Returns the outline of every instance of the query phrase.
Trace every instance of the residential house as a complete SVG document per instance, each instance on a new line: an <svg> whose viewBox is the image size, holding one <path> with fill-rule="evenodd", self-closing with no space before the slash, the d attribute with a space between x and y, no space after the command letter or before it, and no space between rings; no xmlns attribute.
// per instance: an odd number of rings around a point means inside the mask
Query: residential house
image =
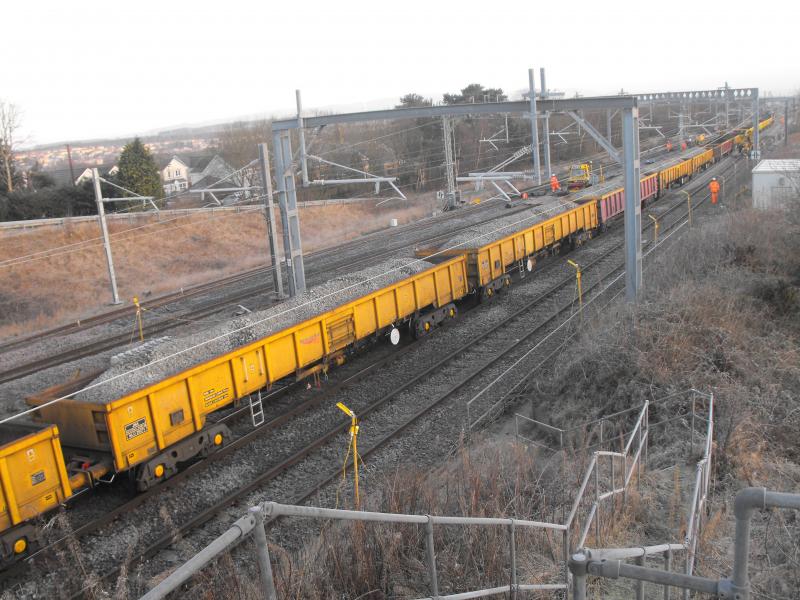
<svg viewBox="0 0 800 600"><path fill-rule="evenodd" d="M184 191L188 189L190 185L189 164L177 156L172 156L171 158L164 160L159 164L163 188L166 195L170 195Z"/></svg>
<svg viewBox="0 0 800 600"><path fill-rule="evenodd" d="M190 167L190 179L192 187L201 180L209 176L219 179L223 179L230 184L226 187L233 187L241 184L231 175L236 171L219 154L202 156L191 157L189 161Z"/></svg>
<svg viewBox="0 0 800 600"><path fill-rule="evenodd" d="M73 182L76 187L81 185L86 181L92 181L92 167L85 167L79 174ZM115 164L113 165L106 165L97 167L102 178L103 175L114 176L119 172L119 166Z"/></svg>

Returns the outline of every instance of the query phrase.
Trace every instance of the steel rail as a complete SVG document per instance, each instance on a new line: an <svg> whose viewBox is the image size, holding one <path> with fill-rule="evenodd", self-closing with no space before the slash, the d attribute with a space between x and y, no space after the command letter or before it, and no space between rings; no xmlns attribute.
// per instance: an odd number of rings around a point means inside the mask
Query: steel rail
<svg viewBox="0 0 800 600"><path fill-rule="evenodd" d="M114 335L52 355L15 366L0 373L0 385L35 373L131 343L131 332ZM236 305L252 297L272 289L271 283L246 289L232 296L217 300L172 318L168 317L158 322L144 327L145 336L151 337L182 325L187 321L205 318L223 310L230 305ZM395 244L356 259L346 257L309 272L317 275L349 266L362 267L374 264L376 260L393 256L396 252L421 244L428 244L448 239L456 233L475 227L476 223L470 223L418 241ZM481 223L486 223L528 210L529 206L523 206L510 211L500 213Z"/></svg>
<svg viewBox="0 0 800 600"><path fill-rule="evenodd" d="M482 333L471 338L465 343L397 388L359 411L359 417L362 423L374 412L433 373L439 372L443 367L462 354L471 350L488 336L509 325L572 283L575 279L571 275L564 278L546 291L540 294L509 316ZM263 473L223 499L202 511L182 525L177 525L177 534L183 535L207 522L223 509L270 481L309 456L315 451L338 436L346 433L350 426L350 422L344 422L330 430L274 467ZM428 403L395 428L367 448L360 451L362 457L368 456L401 434L427 414L446 401L467 384L517 347L515 342L505 347L491 359L437 396L433 401ZM130 560L127 564L149 559L162 549L173 543L176 533L172 532L162 536ZM299 504L315 494L322 488L341 476L341 467L337 467L328 476L318 482L291 503ZM528 339L554 322L565 311L572 305L568 303L548 319L527 333L520 341ZM618 249L616 244L610 251L597 258L585 267L587 271ZM121 566L101 576L104 581L117 575ZM81 597L86 590L82 591L72 597ZM589 293L599 282L587 289Z"/></svg>
<svg viewBox="0 0 800 600"><path fill-rule="evenodd" d="M316 398L301 405L231 443L226 452L221 452L195 464L155 488L134 498L131 502L90 524L75 531L73 535L85 535L111 522L118 516L143 503L150 495L172 486L194 473L218 460L229 452L241 447L267 431L285 423L292 418L322 402L323 398ZM188 531L205 522L230 503L275 477L303 459L325 443L347 430L349 424L345 423L326 434L265 473L220 503L204 511L180 528L181 532ZM495 332L573 282L573 277L569 276L487 331L471 339L465 344L407 383L371 405L366 411L362 409L359 413L365 417L428 375L439 370L446 363L474 346L488 335ZM362 456L368 455L401 433L477 376L517 347L515 343L505 348L495 357L472 374L443 393L432 403L424 407L407 421L363 452ZM159 540L140 555L138 559L149 557L173 540L173 533ZM527 339L553 322L561 314L570 307L569 303L522 338ZM349 379L351 381L398 356L394 353L376 362ZM585 270L589 270L619 248L619 243L585 266ZM322 482L318 482L304 498L311 495L338 476L340 472L337 468L335 473ZM586 289L587 294L602 283L602 279ZM52 547L40 550L37 555ZM113 576L112 572L103 579ZM336 385L334 391L342 386Z"/></svg>

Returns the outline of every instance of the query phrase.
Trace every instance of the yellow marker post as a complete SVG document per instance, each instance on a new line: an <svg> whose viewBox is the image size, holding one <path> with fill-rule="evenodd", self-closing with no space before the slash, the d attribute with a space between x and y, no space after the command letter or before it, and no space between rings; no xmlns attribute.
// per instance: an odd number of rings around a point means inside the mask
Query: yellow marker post
<svg viewBox="0 0 800 600"><path fill-rule="evenodd" d="M137 296L133 296L133 302L136 308L136 317L138 325L139 337L140 341L144 341L143 332L143 328L142 309Z"/></svg>
<svg viewBox="0 0 800 600"><path fill-rule="evenodd" d="M648 215L650 219L654 222L654 237L653 242L654 246L657 245L658 241L659 225L657 218L652 215Z"/></svg>
<svg viewBox="0 0 800 600"><path fill-rule="evenodd" d="M680 192L686 195L687 199L688 211L688 221L690 228L692 225L692 209L691 196L687 191L681 190Z"/></svg>
<svg viewBox="0 0 800 600"><path fill-rule="evenodd" d="M358 468L359 458L357 446L357 436L359 431L359 427L356 414L340 401L336 405L339 409L351 418L350 435L350 447L352 447L354 468L354 487L355 505L357 509L360 505L359 488L359 481ZM346 476L346 460L343 470L343 476ZM347 449L349 454L350 448Z"/></svg>
<svg viewBox="0 0 800 600"><path fill-rule="evenodd" d="M576 269L576 280L579 299L579 308L581 312L581 319L582 317L582 285L581 281L582 277L582 272L580 266L575 262L571 260L566 261Z"/></svg>

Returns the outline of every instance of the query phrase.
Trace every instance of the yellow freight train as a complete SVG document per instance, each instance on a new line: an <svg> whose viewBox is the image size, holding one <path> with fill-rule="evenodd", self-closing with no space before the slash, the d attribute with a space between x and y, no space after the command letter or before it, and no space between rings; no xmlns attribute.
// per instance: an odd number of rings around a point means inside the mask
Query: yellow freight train
<svg viewBox="0 0 800 600"><path fill-rule="evenodd" d="M214 452L226 444L231 434L225 425L205 423L209 414L232 405L235 401L287 377L305 378L327 370L331 365L343 361L345 352L355 344L385 333L397 344L397 327L406 322L416 335L424 335L434 326L457 316L456 302L468 293L466 257L460 255L361 297L127 395L101 403L69 398L51 404L51 400L70 394L70 385L60 385L27 400L36 410L36 419L50 424L50 428L35 436L12 437L0 449L0 509L10 517L0 520L0 543L3 563L27 554L38 542L35 528L27 521L51 509L82 489L87 489L113 474L128 472L142 491L176 473L179 463ZM37 456L31 463L34 473L44 472L41 482L31 484L31 470L4 469L4 455L19 463L19 456ZM51 444L47 453L41 449L46 431ZM64 455L79 457L65 463Z"/></svg>
<svg viewBox="0 0 800 600"><path fill-rule="evenodd" d="M258 390L290 377L300 379L320 374L344 360L344 355L358 343L384 335L397 344L400 325L405 324L417 338L457 314L456 302L472 293L485 300L510 284L510 273L517 268L522 273L532 270L538 258L554 252L566 244L575 245L590 239L601 223L598 200L575 203L561 199L550 208L553 216L513 222L501 236L444 250L418 250L418 255L442 262L331 309L125 395L98 403L70 397L86 380L64 383L27 400L36 410L35 418L44 425L22 428L0 428L0 566L7 565L31 553L40 541L39 531L32 521L80 493L121 473L129 473L140 489L146 489L176 473L180 462L215 452L230 440L230 432L222 423L207 424L207 417ZM714 150L703 150L657 170L660 192L714 161ZM649 184L642 197L656 194Z"/></svg>
<svg viewBox="0 0 800 600"><path fill-rule="evenodd" d="M533 216L527 220L523 219L508 233L496 239L477 245L461 245L451 248L424 248L416 250L417 257L433 260L462 255L466 257L467 275L471 292L477 293L480 299L487 299L512 283L509 272L513 267L529 272L534 268L537 258L556 251L565 243L578 244L590 239L593 231L599 227L596 201L580 205L564 204L561 213L549 218L539 219Z"/></svg>

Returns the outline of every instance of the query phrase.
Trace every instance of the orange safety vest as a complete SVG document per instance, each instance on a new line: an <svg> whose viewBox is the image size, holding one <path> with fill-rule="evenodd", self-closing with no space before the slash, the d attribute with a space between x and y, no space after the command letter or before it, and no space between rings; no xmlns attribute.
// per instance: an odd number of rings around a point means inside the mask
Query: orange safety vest
<svg viewBox="0 0 800 600"><path fill-rule="evenodd" d="M711 196L711 200L712 204L717 204L718 193L720 189L720 185L718 181L711 181L709 184L709 188Z"/></svg>
<svg viewBox="0 0 800 600"><path fill-rule="evenodd" d="M557 191L560 189L560 185L558 180L556 176L554 174L551 178L551 191Z"/></svg>

